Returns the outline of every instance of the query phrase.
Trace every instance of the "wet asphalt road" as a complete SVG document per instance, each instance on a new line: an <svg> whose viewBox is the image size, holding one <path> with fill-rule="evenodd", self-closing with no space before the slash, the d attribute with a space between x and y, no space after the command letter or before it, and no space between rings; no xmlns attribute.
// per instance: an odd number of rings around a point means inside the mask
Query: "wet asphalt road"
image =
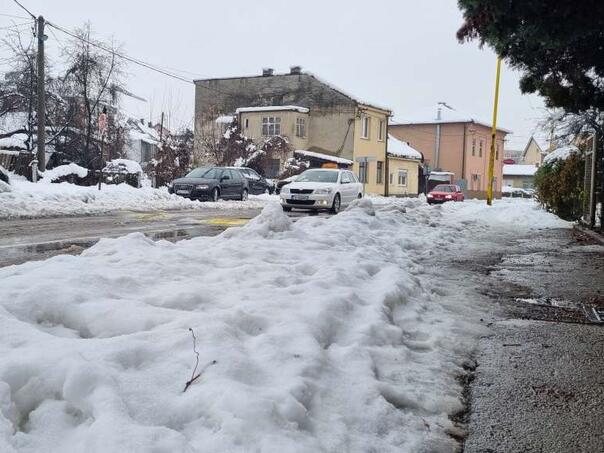
<svg viewBox="0 0 604 453"><path fill-rule="evenodd" d="M534 237L505 238L494 248L505 252L476 257L456 264L472 272L479 289L492 306L483 320L492 332L480 339L475 355L475 368L465 377L466 387L467 411L458 417L462 428L461 441L466 453L524 452L547 453L604 453L604 326L590 323L584 312L583 306L604 306L604 247L591 243L570 230L549 230L545 241Z"/></svg>
<svg viewBox="0 0 604 453"><path fill-rule="evenodd" d="M140 231L153 239L162 239L174 241L201 236L211 236L216 235L230 227L243 225L260 213L261 209L203 210L187 209L149 212L119 211L101 215L8 220L0 220L0 267L24 263L28 261L45 259L60 254L76 254L93 245L101 238L113 238ZM294 211L287 214L295 219L311 214L301 211ZM330 214L320 212L321 216Z"/></svg>

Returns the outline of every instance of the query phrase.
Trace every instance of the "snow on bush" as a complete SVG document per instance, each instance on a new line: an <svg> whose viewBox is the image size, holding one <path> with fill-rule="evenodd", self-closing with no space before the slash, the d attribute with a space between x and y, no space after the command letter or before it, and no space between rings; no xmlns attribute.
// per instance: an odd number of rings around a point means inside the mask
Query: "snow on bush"
<svg viewBox="0 0 604 453"><path fill-rule="evenodd" d="M59 178L64 177L70 175L75 175L81 178L85 178L88 174L88 169L80 166L74 163L70 163L66 165L61 165L49 170L47 170L42 174L43 178L41 182L47 183L51 183Z"/></svg>
<svg viewBox="0 0 604 453"><path fill-rule="evenodd" d="M239 209L262 208L271 197L260 197L250 196L249 201L220 201L216 203L204 203L187 199L173 194L169 194L166 188L155 189L150 187L135 188L126 184L112 185L103 184L101 192L97 186L79 186L65 182L58 184L35 184L23 179L12 178L11 185L12 190L4 192L0 187L0 218L25 218L67 215L88 215L120 210L150 211L166 209Z"/></svg>
<svg viewBox="0 0 604 453"><path fill-rule="evenodd" d="M78 256L63 256L0 269L0 451L7 452L150 452L368 452L452 452L456 444L444 432L453 425L447 416L463 408L458 380L472 344L480 302L440 271L440 263L458 255L476 234L498 234L496 223L504 219L506 228L519 228L515 217L529 216L533 225L554 218L529 202L496 202L493 209L471 202L432 207L417 200L389 200L376 205L366 200L331 218L312 216L292 222L276 204L268 204L261 215L242 228L233 228L216 237L202 237L177 243L153 242L141 234L103 240ZM196 333L201 376L183 393L195 362L189 327Z"/></svg>
<svg viewBox="0 0 604 453"><path fill-rule="evenodd" d="M142 168L138 162L132 160L126 159L113 159L107 163L103 171L106 172L127 173L132 174L137 174L139 175L143 173Z"/></svg>

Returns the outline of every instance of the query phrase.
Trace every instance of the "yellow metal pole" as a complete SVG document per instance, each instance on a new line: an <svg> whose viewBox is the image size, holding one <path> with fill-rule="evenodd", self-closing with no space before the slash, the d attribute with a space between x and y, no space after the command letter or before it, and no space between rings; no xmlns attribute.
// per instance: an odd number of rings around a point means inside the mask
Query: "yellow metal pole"
<svg viewBox="0 0 604 453"><path fill-rule="evenodd" d="M499 95L501 64L501 58L497 58L496 80L495 87L495 92L493 114L491 138L491 143L489 159L488 175L487 182L488 180L487 195L487 205L492 205L493 195L494 164L495 158L497 125L497 119Z"/></svg>

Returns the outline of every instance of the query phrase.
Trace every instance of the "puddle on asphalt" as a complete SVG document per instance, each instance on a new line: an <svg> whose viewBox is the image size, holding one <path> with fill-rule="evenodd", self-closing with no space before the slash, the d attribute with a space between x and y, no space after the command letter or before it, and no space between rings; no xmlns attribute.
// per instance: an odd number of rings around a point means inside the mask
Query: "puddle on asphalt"
<svg viewBox="0 0 604 453"><path fill-rule="evenodd" d="M98 239L90 240L77 240L52 242L21 246L17 245L13 247L3 248L0 260L0 267L22 264L26 262L46 259L58 255L78 255L84 250L92 246L98 242ZM201 236L213 236L225 230L224 225L219 224L207 224L194 227L173 230L150 232L142 232L148 237L155 241L164 240L175 242Z"/></svg>

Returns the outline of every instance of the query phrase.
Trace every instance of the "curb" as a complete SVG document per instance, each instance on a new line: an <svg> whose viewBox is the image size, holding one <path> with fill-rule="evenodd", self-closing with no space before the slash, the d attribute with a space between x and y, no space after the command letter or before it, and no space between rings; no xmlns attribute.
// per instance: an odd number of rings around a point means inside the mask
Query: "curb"
<svg viewBox="0 0 604 453"><path fill-rule="evenodd" d="M573 226L574 230L575 230L590 237L593 240L597 242L602 245L604 245L604 236L593 231L579 224L576 224Z"/></svg>

